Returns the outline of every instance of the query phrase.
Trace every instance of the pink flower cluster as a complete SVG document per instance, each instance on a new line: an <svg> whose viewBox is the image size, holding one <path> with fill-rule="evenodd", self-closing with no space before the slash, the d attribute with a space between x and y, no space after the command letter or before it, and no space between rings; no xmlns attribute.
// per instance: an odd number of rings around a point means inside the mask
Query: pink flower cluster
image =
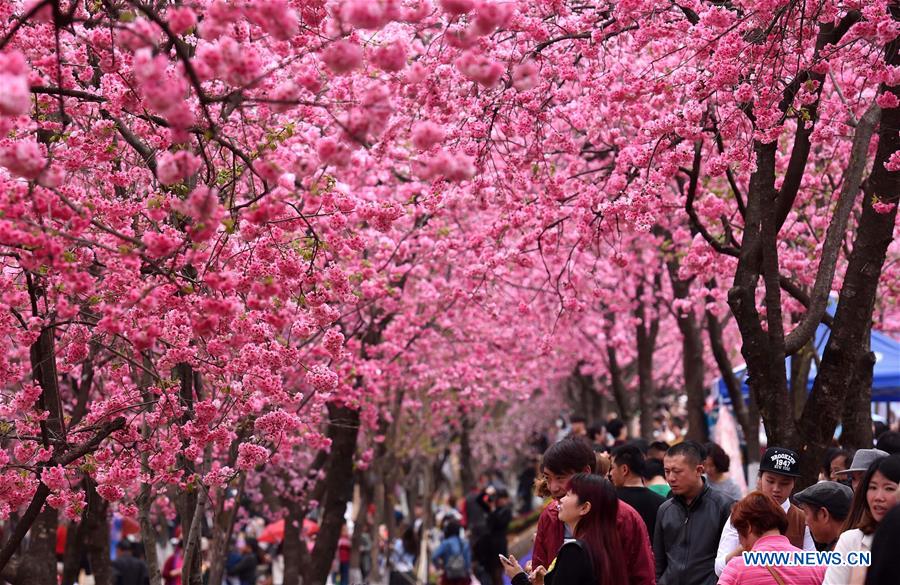
<svg viewBox="0 0 900 585"><path fill-rule="evenodd" d="M322 364L318 364L310 368L305 377L307 383L313 387L317 392L330 392L334 390L338 387L339 381L338 375L328 367Z"/></svg>
<svg viewBox="0 0 900 585"><path fill-rule="evenodd" d="M406 66L407 54L408 50L406 44L402 41L396 40L391 42L384 44L374 50L371 56L372 62L376 67L388 72L399 72Z"/></svg>
<svg viewBox="0 0 900 585"><path fill-rule="evenodd" d="M201 162L200 158L185 150L181 150L176 152L165 152L158 158L157 165L157 175L160 182L164 185L171 185L186 179L200 168Z"/></svg>
<svg viewBox="0 0 900 585"><path fill-rule="evenodd" d="M341 355L345 339L343 334L337 329L329 329L323 337L322 344L323 348L330 354L333 359L339 359Z"/></svg>
<svg viewBox="0 0 900 585"><path fill-rule="evenodd" d="M413 126L411 135L414 146L421 150L426 150L435 145L443 141L446 133L443 127L431 121L418 122Z"/></svg>
<svg viewBox="0 0 900 585"><path fill-rule="evenodd" d="M190 7L184 6L179 7L173 7L166 10L166 15L170 29L176 34L181 35L187 32L196 25L197 21L196 15Z"/></svg>
<svg viewBox="0 0 900 585"><path fill-rule="evenodd" d="M254 426L255 431L266 438L276 439L284 433L296 433L301 427L302 423L299 417L282 409L277 409L262 416L256 419Z"/></svg>
<svg viewBox="0 0 900 585"><path fill-rule="evenodd" d="M187 217L191 218L192 222L187 231L195 242L202 242L207 240L215 234L226 212L219 201L219 193L217 189L211 189L203 185L198 185L191 193L181 206L181 210Z"/></svg>
<svg viewBox="0 0 900 585"><path fill-rule="evenodd" d="M75 491L67 489L65 490L52 492L47 498L47 504L53 508L58 510L62 510L65 518L72 521L81 521L83 512L87 505L84 491L80 490Z"/></svg>
<svg viewBox="0 0 900 585"><path fill-rule="evenodd" d="M512 73L512 84L515 89L520 92L529 90L535 87L539 82L539 74L540 70L538 65L534 61L530 60L515 66Z"/></svg>
<svg viewBox="0 0 900 585"><path fill-rule="evenodd" d="M402 8L400 0L345 0L340 6L338 13L340 19L353 27L372 30L380 29L393 20L398 20L402 15Z"/></svg>
<svg viewBox="0 0 900 585"><path fill-rule="evenodd" d="M219 466L218 462L213 463L213 469L203 477L203 483L210 487L223 487L234 474L234 470L227 466Z"/></svg>
<svg viewBox="0 0 900 585"><path fill-rule="evenodd" d="M466 50L455 62L456 67L465 77L486 87L491 88L495 86L499 80L505 69L503 64L473 50Z"/></svg>
<svg viewBox="0 0 900 585"><path fill-rule="evenodd" d="M32 138L27 138L13 142L8 142L0 147L0 166L6 167L11 173L20 177L31 180L37 179L41 174L47 163L46 159L45 148Z"/></svg>
<svg viewBox="0 0 900 585"><path fill-rule="evenodd" d="M326 66L335 73L340 74L346 74L361 66L363 59L363 50L358 44L347 40L339 40L328 46L321 54L322 59Z"/></svg>
<svg viewBox="0 0 900 585"><path fill-rule="evenodd" d="M251 471L266 461L270 455L269 450L259 445L252 443L242 443L238 448L238 457L236 463L237 468L244 471Z"/></svg>
<svg viewBox="0 0 900 585"><path fill-rule="evenodd" d="M29 111L31 104L30 86L28 80L28 67L22 54L16 51L5 53L0 53L0 102L0 115L15 116L24 114Z"/></svg>
<svg viewBox="0 0 900 585"><path fill-rule="evenodd" d="M142 238L142 241L146 247L147 254L154 258L159 258L167 256L176 250L182 242L173 234L156 232L146 232Z"/></svg>
<svg viewBox="0 0 900 585"><path fill-rule="evenodd" d="M0 413L4 416L12 416L18 413L24 413L32 409L43 391L37 383L33 383L24 384L15 394L11 402L7 405L0 406Z"/></svg>
<svg viewBox="0 0 900 585"><path fill-rule="evenodd" d="M434 179L442 177L450 181L462 181L470 179L474 176L475 172L474 158L462 153L451 153L441 150L427 162L422 174L424 178Z"/></svg>

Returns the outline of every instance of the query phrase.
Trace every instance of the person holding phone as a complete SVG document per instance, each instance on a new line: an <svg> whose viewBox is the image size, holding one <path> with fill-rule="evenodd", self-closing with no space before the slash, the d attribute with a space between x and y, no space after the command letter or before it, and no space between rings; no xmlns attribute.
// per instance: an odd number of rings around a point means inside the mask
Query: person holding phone
<svg viewBox="0 0 900 585"><path fill-rule="evenodd" d="M537 566L529 576L514 557L499 556L505 572L514 585L528 585L532 582L538 585L616 585L628 582L627 572L621 561L623 557L622 547L617 529L616 519L619 503L615 489L607 479L596 475L581 473L571 478L566 495L560 500L559 519L564 522L575 538L564 543L550 567Z"/></svg>

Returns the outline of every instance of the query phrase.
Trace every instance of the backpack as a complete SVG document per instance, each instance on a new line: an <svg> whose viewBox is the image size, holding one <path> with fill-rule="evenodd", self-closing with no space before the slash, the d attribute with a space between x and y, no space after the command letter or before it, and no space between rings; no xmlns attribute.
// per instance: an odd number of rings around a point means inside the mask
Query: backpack
<svg viewBox="0 0 900 585"><path fill-rule="evenodd" d="M461 580L469 577L469 572L466 565L466 561L463 552L463 546L461 541L458 551L451 553L444 566L444 575L447 580Z"/></svg>

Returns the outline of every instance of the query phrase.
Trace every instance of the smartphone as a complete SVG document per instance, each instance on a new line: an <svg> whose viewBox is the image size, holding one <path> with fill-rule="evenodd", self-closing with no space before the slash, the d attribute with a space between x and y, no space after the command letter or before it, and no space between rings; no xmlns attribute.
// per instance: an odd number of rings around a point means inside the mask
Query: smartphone
<svg viewBox="0 0 900 585"><path fill-rule="evenodd" d="M502 554L498 554L498 556L502 563L507 564L511 564L511 561L507 557Z"/></svg>

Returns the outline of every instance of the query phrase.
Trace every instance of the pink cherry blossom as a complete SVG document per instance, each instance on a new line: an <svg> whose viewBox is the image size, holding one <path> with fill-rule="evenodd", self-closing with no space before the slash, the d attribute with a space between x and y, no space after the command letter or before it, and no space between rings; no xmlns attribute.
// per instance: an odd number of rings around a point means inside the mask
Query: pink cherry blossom
<svg viewBox="0 0 900 585"><path fill-rule="evenodd" d="M475 0L439 0L439 4L443 10L452 15L461 15L471 11L475 6Z"/></svg>
<svg viewBox="0 0 900 585"><path fill-rule="evenodd" d="M246 471L252 470L263 463L268 459L270 454L267 449L259 445L245 442L238 447L238 457L236 463L236 468Z"/></svg>
<svg viewBox="0 0 900 585"><path fill-rule="evenodd" d="M334 72L338 74L346 74L361 66L363 58L363 50L358 44L344 40L340 40L335 42L328 46L322 54L322 59L326 66Z"/></svg>
<svg viewBox="0 0 900 585"><path fill-rule="evenodd" d="M35 179L40 175L47 163L45 149L35 139L26 139L0 145L0 166L7 168L13 174L28 179Z"/></svg>
<svg viewBox="0 0 900 585"><path fill-rule="evenodd" d="M466 51L455 62L456 66L465 77L489 88L495 86L504 71L504 66L500 63L491 59L487 56L473 51Z"/></svg>
<svg viewBox="0 0 900 585"><path fill-rule="evenodd" d="M380 46L373 52L372 61L375 66L385 71L392 72L396 72L400 71L406 66L407 52L407 48L403 42L397 41Z"/></svg>
<svg viewBox="0 0 900 585"><path fill-rule="evenodd" d="M425 150L443 141L445 137L445 131L443 127L430 121L417 122L413 127L411 135L413 143L418 149Z"/></svg>
<svg viewBox="0 0 900 585"><path fill-rule="evenodd" d="M197 21L195 12L189 7L188 6L170 8L166 13L169 25L175 34L184 34L196 25Z"/></svg>
<svg viewBox="0 0 900 585"><path fill-rule="evenodd" d="M31 97L28 76L28 68L23 56L19 51L14 51L6 53L0 53L0 85L3 89L0 93L0 115L15 116L27 113L31 106Z"/></svg>
<svg viewBox="0 0 900 585"><path fill-rule="evenodd" d="M200 158L187 151L178 151L173 153L169 152L163 153L158 159L157 173L160 183L167 185L171 185L179 182L187 178L198 171L202 162Z"/></svg>
<svg viewBox="0 0 900 585"><path fill-rule="evenodd" d="M528 61L513 68L512 77L512 85L518 91L526 91L535 87L539 81L539 67L534 61Z"/></svg>

